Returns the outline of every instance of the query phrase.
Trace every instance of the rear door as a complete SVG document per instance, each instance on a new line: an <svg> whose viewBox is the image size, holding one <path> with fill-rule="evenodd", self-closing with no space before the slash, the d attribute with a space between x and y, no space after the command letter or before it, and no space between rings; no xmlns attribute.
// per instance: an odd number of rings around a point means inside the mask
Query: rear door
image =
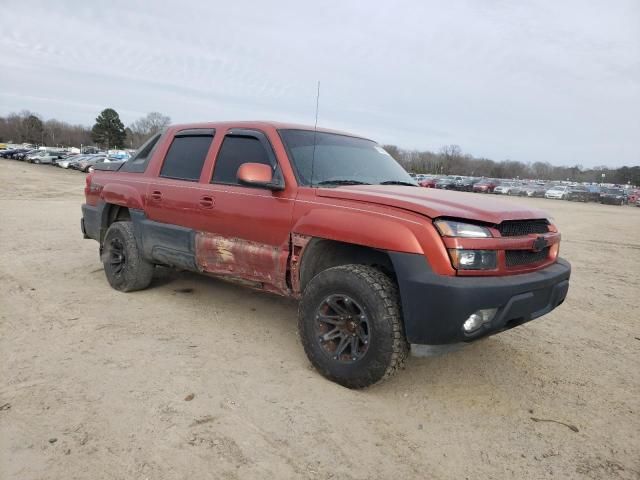
<svg viewBox="0 0 640 480"><path fill-rule="evenodd" d="M147 187L145 212L147 217L140 222L143 233L145 253L159 262L191 270L197 270L194 247L195 241L195 230L199 224L199 214L213 206L213 200L199 182L205 162L211 151L215 132L213 129L190 129L177 132L174 136L160 167L158 176L152 177Z"/></svg>

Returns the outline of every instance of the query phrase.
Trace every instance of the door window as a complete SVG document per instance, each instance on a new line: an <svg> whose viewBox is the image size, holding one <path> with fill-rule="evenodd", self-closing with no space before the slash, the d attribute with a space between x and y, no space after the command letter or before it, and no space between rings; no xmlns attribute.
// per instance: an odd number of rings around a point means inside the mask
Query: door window
<svg viewBox="0 0 640 480"><path fill-rule="evenodd" d="M212 135L183 135L175 137L170 147L164 160L160 174L161 177L192 181L198 181L209 149L213 139Z"/></svg>
<svg viewBox="0 0 640 480"><path fill-rule="evenodd" d="M224 140L217 158L213 176L212 183L238 184L237 176L237 172L240 166L245 163L258 163L273 166L269 154L261 141L257 138L246 136L236 136L228 135Z"/></svg>

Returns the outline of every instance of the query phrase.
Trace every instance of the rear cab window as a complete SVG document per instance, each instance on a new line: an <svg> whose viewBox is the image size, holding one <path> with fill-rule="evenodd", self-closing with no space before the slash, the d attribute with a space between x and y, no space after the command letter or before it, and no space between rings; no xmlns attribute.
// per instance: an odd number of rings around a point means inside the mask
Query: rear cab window
<svg viewBox="0 0 640 480"><path fill-rule="evenodd" d="M193 129L191 130L181 131L176 134L169 148L162 164L159 176L165 178L195 182L199 181L202 170L214 137L214 130L210 129Z"/></svg>
<svg viewBox="0 0 640 480"><path fill-rule="evenodd" d="M131 158L124 163L120 170L124 172L139 173L144 173L159 141L163 134L162 132L159 132L146 141Z"/></svg>

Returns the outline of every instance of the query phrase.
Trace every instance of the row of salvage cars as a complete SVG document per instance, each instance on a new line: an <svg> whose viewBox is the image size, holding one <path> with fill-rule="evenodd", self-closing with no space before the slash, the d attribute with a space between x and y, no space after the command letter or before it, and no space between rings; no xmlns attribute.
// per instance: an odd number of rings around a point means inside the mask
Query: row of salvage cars
<svg viewBox="0 0 640 480"><path fill-rule="evenodd" d="M416 180L422 187L431 188L464 191L479 193L490 193L514 196L522 196L585 202L595 202L614 205L635 205L640 206L640 190L613 186L609 186L578 184L566 184L536 181L506 180L457 176L414 175Z"/></svg>
<svg viewBox="0 0 640 480"><path fill-rule="evenodd" d="M42 149L30 149L18 148L14 149L0 150L0 157L24 161L29 163L54 165L62 168L78 170L84 172L90 172L95 165L105 163L117 164L125 162L127 158L118 158L110 156L106 153L102 152L86 154L80 154L70 153L64 150Z"/></svg>

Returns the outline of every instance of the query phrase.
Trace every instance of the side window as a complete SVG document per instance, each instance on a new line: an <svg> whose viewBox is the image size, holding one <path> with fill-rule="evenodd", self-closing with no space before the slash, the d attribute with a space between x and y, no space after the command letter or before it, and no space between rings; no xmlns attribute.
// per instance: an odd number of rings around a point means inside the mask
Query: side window
<svg viewBox="0 0 640 480"><path fill-rule="evenodd" d="M146 169L147 165L158 142L162 135L160 132L149 139L146 143L142 145L134 155L122 166L121 171L137 173L143 173Z"/></svg>
<svg viewBox="0 0 640 480"><path fill-rule="evenodd" d="M246 136L237 136L227 135L224 140L216 160L212 182L213 183L238 184L237 177L237 172L240 166L245 163L260 163L272 166L269 155L262 143L257 138Z"/></svg>
<svg viewBox="0 0 640 480"><path fill-rule="evenodd" d="M161 177L192 181L198 181L210 146L214 137L210 135L186 135L175 137L165 157L160 173Z"/></svg>

